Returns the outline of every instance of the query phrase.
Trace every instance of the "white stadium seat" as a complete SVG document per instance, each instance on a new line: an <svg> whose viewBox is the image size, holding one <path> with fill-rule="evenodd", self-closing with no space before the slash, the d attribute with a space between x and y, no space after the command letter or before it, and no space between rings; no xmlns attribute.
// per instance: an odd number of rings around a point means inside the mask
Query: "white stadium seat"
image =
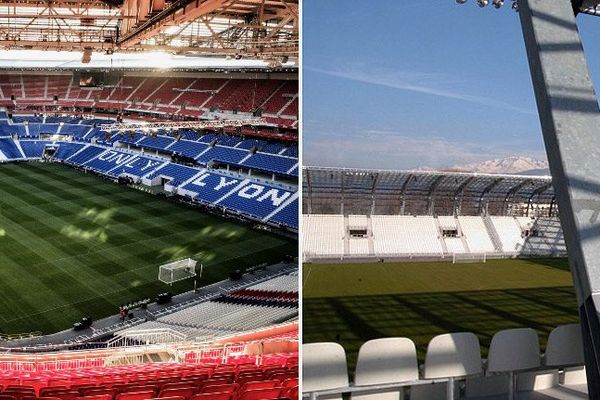
<svg viewBox="0 0 600 400"><path fill-rule="evenodd" d="M363 344L359 351L356 367L355 376L355 385L367 385L414 381L419 379L416 349L414 344L409 338L383 338L369 341ZM353 400L403 400L405 391L397 389L388 393L366 394L359 394L351 396Z"/></svg>
<svg viewBox="0 0 600 400"><path fill-rule="evenodd" d="M344 348L336 343L313 343L302 345L302 367L303 373L302 383L304 392L316 391L346 387L349 385L348 377L346 355ZM334 400L342 400L342 395L335 395L331 396L321 396L320 399Z"/></svg>

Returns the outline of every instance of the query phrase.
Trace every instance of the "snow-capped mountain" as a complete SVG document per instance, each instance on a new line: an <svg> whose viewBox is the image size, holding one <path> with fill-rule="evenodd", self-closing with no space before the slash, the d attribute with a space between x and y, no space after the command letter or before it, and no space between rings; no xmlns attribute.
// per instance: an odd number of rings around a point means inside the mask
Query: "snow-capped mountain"
<svg viewBox="0 0 600 400"><path fill-rule="evenodd" d="M548 165L547 161L543 161L528 157L520 157L516 156L500 159L492 160L452 167L448 170L458 171L484 173L513 174L538 175L545 175L549 174Z"/></svg>

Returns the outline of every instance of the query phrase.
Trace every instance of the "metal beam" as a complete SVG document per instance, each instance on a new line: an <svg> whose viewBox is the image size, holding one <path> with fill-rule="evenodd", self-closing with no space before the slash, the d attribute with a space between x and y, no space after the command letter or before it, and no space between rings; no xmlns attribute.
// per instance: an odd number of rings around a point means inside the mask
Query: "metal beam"
<svg viewBox="0 0 600 400"><path fill-rule="evenodd" d="M571 2L567 0L519 0L519 12L542 130L555 190L572 273L577 295L583 339L589 397L593 399L600 398L600 235L600 159L596 153L598 138L597 128L600 124L600 111L583 50Z"/></svg>

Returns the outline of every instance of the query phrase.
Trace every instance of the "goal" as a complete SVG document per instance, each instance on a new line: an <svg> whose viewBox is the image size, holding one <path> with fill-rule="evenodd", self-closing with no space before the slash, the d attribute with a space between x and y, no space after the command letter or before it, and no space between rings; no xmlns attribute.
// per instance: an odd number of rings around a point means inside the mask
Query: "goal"
<svg viewBox="0 0 600 400"><path fill-rule="evenodd" d="M196 272L197 261L189 258L164 264L159 267L159 274L158 279L162 282L170 285L176 282L198 276Z"/></svg>
<svg viewBox="0 0 600 400"><path fill-rule="evenodd" d="M486 253L452 253L452 264L463 263L486 263L487 259Z"/></svg>

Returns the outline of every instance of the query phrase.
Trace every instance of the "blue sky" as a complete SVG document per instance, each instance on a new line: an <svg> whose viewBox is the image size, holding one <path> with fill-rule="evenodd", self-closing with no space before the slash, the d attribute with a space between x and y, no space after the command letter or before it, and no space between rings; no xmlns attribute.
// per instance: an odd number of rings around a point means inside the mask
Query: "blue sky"
<svg viewBox="0 0 600 400"><path fill-rule="evenodd" d="M499 11L490 6L480 9L473 0L460 6L453 0L381 0L368 2L355 0L304 0L303 5L303 156L305 165L406 169L427 166L437 168L517 155L545 159L541 134L518 15L510 7L510 1ZM600 83L600 43L593 40L600 32L599 17L579 16L579 26L594 81Z"/></svg>

